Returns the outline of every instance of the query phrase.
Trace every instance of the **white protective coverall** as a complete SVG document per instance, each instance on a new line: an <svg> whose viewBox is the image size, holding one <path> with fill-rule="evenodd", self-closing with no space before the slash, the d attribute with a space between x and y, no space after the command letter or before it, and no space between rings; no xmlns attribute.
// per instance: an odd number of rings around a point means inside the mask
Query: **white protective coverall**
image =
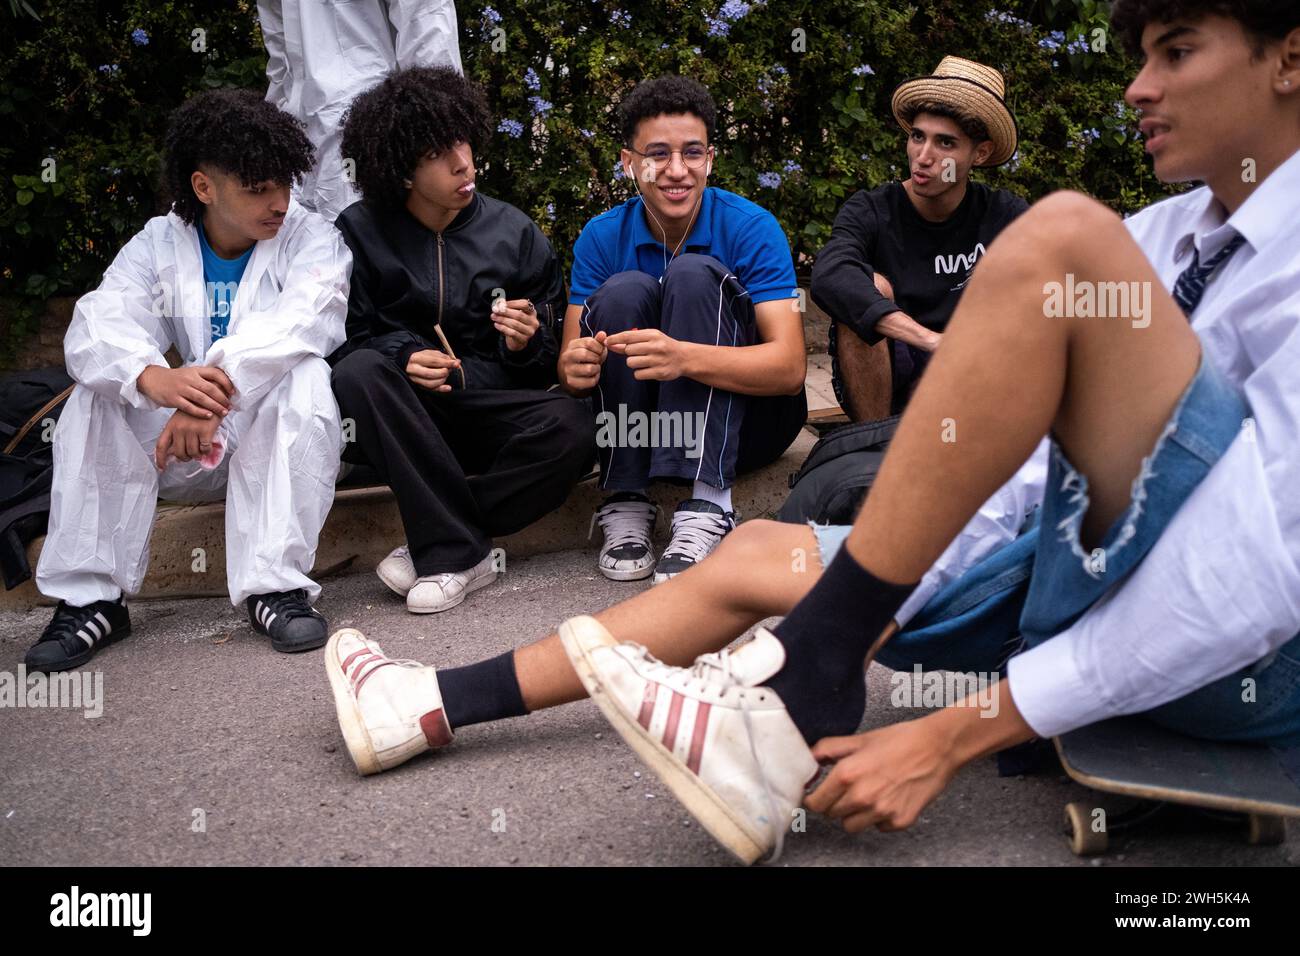
<svg viewBox="0 0 1300 956"><path fill-rule="evenodd" d="M341 117L354 97L376 85L394 68L449 66L462 73L455 6L452 0L258 0L258 12L268 56L268 101L306 123L309 138L316 147L317 165L303 180L295 195L302 203L333 222L340 212L360 197L347 173L341 153Z"/></svg>
<svg viewBox="0 0 1300 956"><path fill-rule="evenodd" d="M276 238L258 241L236 292L227 335L211 345L209 314L198 233L174 213L152 219L119 252L97 289L79 298L65 340L65 365L77 383L54 432L54 468L49 527L36 572L39 591L77 606L139 592L148 562L150 535L158 497L186 502L226 499L226 580L234 606L251 595L305 588L313 601L321 590L310 578L320 530L332 503L343 440L325 357L343 342L352 256L334 226L292 201ZM137 390L137 378L148 365L168 366L163 353L173 344L186 365L220 366L236 388L225 424L226 456L216 470L200 472L195 462L172 462L160 476L154 464L154 446L174 409L160 407Z"/></svg>

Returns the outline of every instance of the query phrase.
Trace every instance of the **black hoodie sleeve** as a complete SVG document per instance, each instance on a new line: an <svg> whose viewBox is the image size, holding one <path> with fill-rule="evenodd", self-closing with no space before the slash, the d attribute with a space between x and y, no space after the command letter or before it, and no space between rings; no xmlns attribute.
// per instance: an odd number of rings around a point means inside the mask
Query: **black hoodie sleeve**
<svg viewBox="0 0 1300 956"><path fill-rule="evenodd" d="M512 352L506 346L504 336L498 335L498 363L482 360L462 359L466 372L466 387L528 387L544 389L556 383L559 336L566 294L559 261L546 237L536 225L531 223L521 242L518 271L521 281L518 291L511 289L510 298L526 298L533 302L540 325L524 349Z"/></svg>
<svg viewBox="0 0 1300 956"><path fill-rule="evenodd" d="M867 344L873 345L885 337L875 329L878 320L900 308L894 301L882 295L875 286L873 262L880 223L867 191L859 191L847 201L836 216L831 238L816 258L812 274L810 291L814 302L834 320L847 326Z"/></svg>
<svg viewBox="0 0 1300 956"><path fill-rule="evenodd" d="M331 366L335 365L350 353L365 348L373 349L386 357L404 373L410 356L413 352L439 347L429 343L421 336L410 330L396 327L385 321L374 306L368 291L375 281L373 267L368 257L366 244L358 239L350 218L346 212L335 223L353 254L353 268L345 330L345 342L328 358Z"/></svg>

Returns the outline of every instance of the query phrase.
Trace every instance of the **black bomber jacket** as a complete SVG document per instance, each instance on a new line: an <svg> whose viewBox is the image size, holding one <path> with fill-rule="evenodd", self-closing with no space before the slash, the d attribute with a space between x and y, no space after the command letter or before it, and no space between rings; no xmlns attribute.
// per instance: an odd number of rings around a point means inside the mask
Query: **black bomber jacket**
<svg viewBox="0 0 1300 956"><path fill-rule="evenodd" d="M343 210L336 223L354 257L344 344L328 359L332 365L359 348L376 349L404 371L411 354L424 349L447 351L434 328L439 325L454 355L461 360L461 372L447 378L453 388L546 388L556 382L556 362L566 293L560 264L547 238L527 215L507 203L476 193L471 204L461 211L442 233L433 233L403 208L377 208L362 200ZM524 349L512 353L491 321L491 304L499 294L508 299L531 299L537 311L540 326Z"/></svg>

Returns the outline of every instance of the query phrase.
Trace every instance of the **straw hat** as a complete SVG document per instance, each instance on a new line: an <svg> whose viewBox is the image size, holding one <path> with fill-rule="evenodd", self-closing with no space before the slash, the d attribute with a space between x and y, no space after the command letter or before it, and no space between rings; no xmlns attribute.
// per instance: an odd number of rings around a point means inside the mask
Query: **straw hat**
<svg viewBox="0 0 1300 956"><path fill-rule="evenodd" d="M899 85L892 97L892 109L897 122L910 134L912 125L903 118L917 106L926 103L940 103L983 122L994 145L993 153L983 167L993 167L1006 163L1014 154L1017 147L1017 131L1015 121L1005 102L1005 86L1001 73L991 67L955 56L945 56L933 74L908 80Z"/></svg>

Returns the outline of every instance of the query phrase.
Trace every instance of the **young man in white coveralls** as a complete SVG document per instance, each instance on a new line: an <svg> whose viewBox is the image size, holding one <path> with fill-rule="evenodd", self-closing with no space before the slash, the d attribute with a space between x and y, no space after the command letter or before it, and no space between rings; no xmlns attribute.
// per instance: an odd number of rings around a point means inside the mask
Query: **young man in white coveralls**
<svg viewBox="0 0 1300 956"><path fill-rule="evenodd" d="M246 604L253 627L281 651L305 651L326 642L327 622L310 606L321 590L310 578L319 532L332 503L341 450L341 427L324 357L343 342L352 256L333 226L289 199L290 185L313 166L313 149L300 124L250 91L214 91L192 98L175 112L165 141L163 178L172 212L152 219L117 255L97 289L79 298L65 341L66 368L77 383L55 431L50 523L37 570L38 588L59 603L52 620L25 658L28 669L51 671L76 667L131 631L124 595L138 592L148 564L150 533L158 497L181 501L226 500L226 570L232 605ZM164 351L174 346L183 364L170 369Z"/></svg>

